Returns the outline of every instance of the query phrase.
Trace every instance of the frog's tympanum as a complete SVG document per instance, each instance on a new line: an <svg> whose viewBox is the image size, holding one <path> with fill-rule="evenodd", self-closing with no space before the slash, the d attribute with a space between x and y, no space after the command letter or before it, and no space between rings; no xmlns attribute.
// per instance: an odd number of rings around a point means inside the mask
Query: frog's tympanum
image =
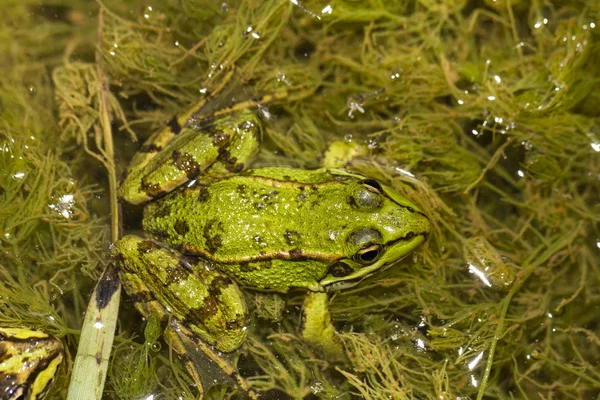
<svg viewBox="0 0 600 400"><path fill-rule="evenodd" d="M41 331L24 328L6 328L0 328L0 399L9 400L36 400L43 399L47 394L54 380L63 358L63 345L58 339Z"/></svg>
<svg viewBox="0 0 600 400"><path fill-rule="evenodd" d="M401 259L423 243L430 231L430 222L416 205L402 196L391 187L355 173L339 169L308 170L278 167L246 169L258 151L262 135L261 122L250 110L238 110L200 118L195 115L199 106L171 120L166 128L152 136L133 159L127 176L120 188L120 198L132 204L146 203L142 227L148 238L125 236L117 244L117 252L121 262L121 279L128 293L134 297L141 312L177 321L178 329L184 327L198 340L203 340L223 352L233 351L241 345L246 335L247 310L239 285L257 290L285 292L292 288L304 288L308 291L300 327L303 338L334 356L341 354L342 349L330 322L327 293L353 284L370 274Z"/></svg>

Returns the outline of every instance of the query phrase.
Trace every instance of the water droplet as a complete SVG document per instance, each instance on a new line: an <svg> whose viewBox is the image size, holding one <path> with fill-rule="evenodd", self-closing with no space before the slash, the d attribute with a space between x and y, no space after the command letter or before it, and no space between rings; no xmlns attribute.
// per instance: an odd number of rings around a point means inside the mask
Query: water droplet
<svg viewBox="0 0 600 400"><path fill-rule="evenodd" d="M326 6L322 9L321 14L332 14L332 9L331 5L328 5Z"/></svg>
<svg viewBox="0 0 600 400"><path fill-rule="evenodd" d="M318 381L314 381L312 385L310 387L313 393L316 394L322 392L324 389L322 382Z"/></svg>
<svg viewBox="0 0 600 400"><path fill-rule="evenodd" d="M379 144L377 140L373 139L369 139L368 142L368 148L373 150L379 148Z"/></svg>

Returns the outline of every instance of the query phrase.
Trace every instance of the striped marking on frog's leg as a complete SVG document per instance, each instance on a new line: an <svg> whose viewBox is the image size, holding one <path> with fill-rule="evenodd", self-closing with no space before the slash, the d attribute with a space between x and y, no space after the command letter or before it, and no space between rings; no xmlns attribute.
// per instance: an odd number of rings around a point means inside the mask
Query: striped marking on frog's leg
<svg viewBox="0 0 600 400"><path fill-rule="evenodd" d="M258 399L258 395L250 387L249 383L226 361L216 353L190 330L179 321L173 318L169 328L165 332L165 337L174 350L183 358L185 367L197 386L202 387L200 375L195 365L188 355L188 348L197 348L207 357L219 367L224 373L232 378L237 384L250 398L254 400ZM185 342L189 342L189 346L186 346Z"/></svg>
<svg viewBox="0 0 600 400"><path fill-rule="evenodd" d="M263 133L261 124L257 116L252 112L248 110L242 110L234 113L236 124L232 128L236 134L232 136L228 145L220 151L218 159L211 166L199 179L199 183L211 183L214 179L228 176L235 173L238 173L246 169L250 161L254 159L259 150L262 140Z"/></svg>
<svg viewBox="0 0 600 400"><path fill-rule="evenodd" d="M225 275L215 270L207 271L203 274L195 272L204 268L197 266L193 266L179 253L153 241L129 235L116 242L116 251L120 258L120 278L129 295L141 297L146 293L151 293L150 300L156 299L159 304L168 310L168 315L183 322L193 330L195 334L221 351L228 352L235 351L243 342L247 334L245 327L247 311L244 298L237 284Z"/></svg>

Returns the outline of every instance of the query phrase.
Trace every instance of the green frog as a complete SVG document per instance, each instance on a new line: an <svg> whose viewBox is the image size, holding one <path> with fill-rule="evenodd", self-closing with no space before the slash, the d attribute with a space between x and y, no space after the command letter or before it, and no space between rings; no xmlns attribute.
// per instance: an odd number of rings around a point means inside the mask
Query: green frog
<svg viewBox="0 0 600 400"><path fill-rule="evenodd" d="M343 351L330 320L328 308L328 293L354 285L363 278L405 257L426 240L430 230L430 221L419 208L388 185L343 169L325 168L314 170L280 167L247 169L258 152L262 137L261 120L247 108L231 109L200 117L204 101L171 120L166 127L149 138L132 161L119 193L121 199L132 204L145 204L143 229L147 237L125 236L115 245L121 267L120 276L125 289L136 301L136 307L145 315L152 314L169 321L170 339L187 338L193 343L208 343L221 352L232 352L242 344L247 334L247 310L240 286L256 290L285 292L293 288L304 288L308 292L303 307L300 331L304 339L334 358L339 358ZM199 375L189 363L185 365L196 381ZM179 344L174 347L184 355L186 347Z"/></svg>

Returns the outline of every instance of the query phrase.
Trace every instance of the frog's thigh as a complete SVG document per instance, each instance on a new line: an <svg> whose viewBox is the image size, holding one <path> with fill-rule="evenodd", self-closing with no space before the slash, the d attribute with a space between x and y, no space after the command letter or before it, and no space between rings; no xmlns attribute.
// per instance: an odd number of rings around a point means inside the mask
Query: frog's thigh
<svg viewBox="0 0 600 400"><path fill-rule="evenodd" d="M336 360L340 360L344 358L344 351L340 340L337 336L337 332L331 323L331 319L328 306L329 299L327 293L319 292L311 292L309 291L304 301L302 313L302 318L300 332L303 338L314 346L322 350L331 358Z"/></svg>
<svg viewBox="0 0 600 400"><path fill-rule="evenodd" d="M175 251L165 248L153 241L134 236L125 236L116 245L118 254L122 259L120 273L121 280L126 290L136 301L136 306L142 314L153 314L164 322L169 315L183 322L198 336L221 351L228 352L236 350L243 342L247 334L245 327L247 311L243 296L235 282L216 271L210 271L205 268L193 267L201 273L192 273L192 267Z"/></svg>
<svg viewBox="0 0 600 400"><path fill-rule="evenodd" d="M207 182L212 177L219 177L232 172L239 172L244 169L248 161L256 155L260 144L262 133L260 123L256 115L248 110L242 110L215 118L208 118L198 121L191 121L183 127L178 127L176 134L171 126L166 127L153 139L159 143L146 143L132 161L126 177L119 190L120 197L132 204L138 204L159 197L192 179L198 178ZM163 144L164 138L163 132L171 133L169 141Z"/></svg>

